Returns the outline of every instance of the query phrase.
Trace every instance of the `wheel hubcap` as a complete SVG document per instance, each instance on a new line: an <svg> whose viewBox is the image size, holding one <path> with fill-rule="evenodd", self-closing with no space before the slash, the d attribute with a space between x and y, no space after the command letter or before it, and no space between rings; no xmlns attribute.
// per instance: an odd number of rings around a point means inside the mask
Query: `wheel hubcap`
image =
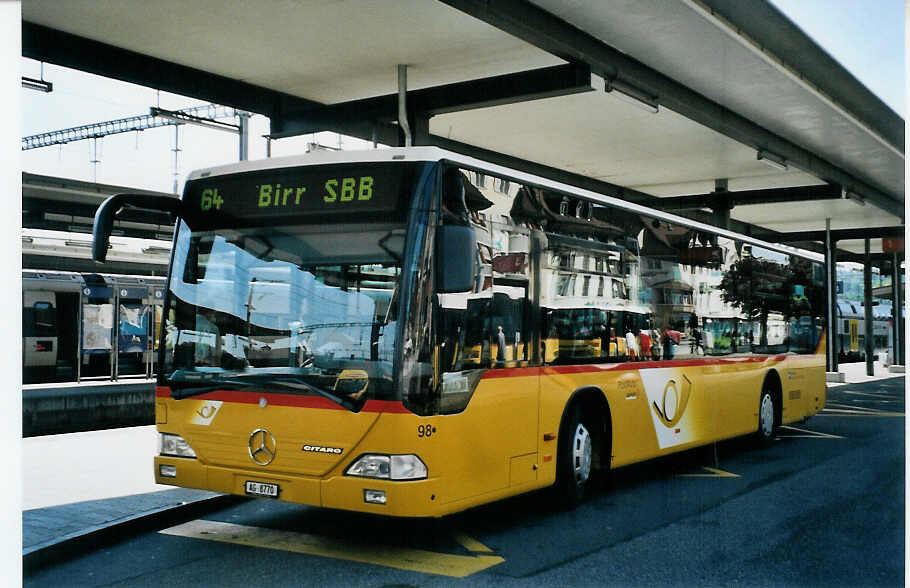
<svg viewBox="0 0 910 588"><path fill-rule="evenodd" d="M761 423L761 428L762 432L765 437L771 437L773 426L773 402L770 395L765 395L762 400L760 413Z"/></svg>
<svg viewBox="0 0 910 588"><path fill-rule="evenodd" d="M592 442L590 434L583 424L579 423L574 434L573 445L573 457L574 475L576 483L585 483L590 475L592 459Z"/></svg>

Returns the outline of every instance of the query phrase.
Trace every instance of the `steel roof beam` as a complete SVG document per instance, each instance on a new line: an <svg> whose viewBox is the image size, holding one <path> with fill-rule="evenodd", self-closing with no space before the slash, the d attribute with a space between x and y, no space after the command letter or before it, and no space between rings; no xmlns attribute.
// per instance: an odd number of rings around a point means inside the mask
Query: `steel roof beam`
<svg viewBox="0 0 910 588"><path fill-rule="evenodd" d="M92 223L98 204L81 203L30 197L24 197L22 205L22 228L53 230L68 232L81 232L92 233ZM114 230L118 236L151 239L171 239L174 228L174 220L167 214L137 209L125 209L115 222Z"/></svg>
<svg viewBox="0 0 910 588"><path fill-rule="evenodd" d="M408 91L407 96L407 109L416 116L430 116L447 113L573 94L592 90L590 67L586 64L571 63L562 65ZM398 93L329 105L320 105L293 111L286 110L279 119L272 121L271 136L282 137L336 129L341 126L356 123L390 125L397 130L391 123L397 120L398 108Z"/></svg>
<svg viewBox="0 0 910 588"><path fill-rule="evenodd" d="M220 104L267 115L281 109L283 102L317 104L306 100L201 70L170 62L33 23L23 21L22 26L22 52L23 56L64 66L115 79L187 96L205 99Z"/></svg>
<svg viewBox="0 0 910 588"><path fill-rule="evenodd" d="M655 207L660 198L628 188L549 166L435 135L430 134L426 137L428 144L528 173L545 177L574 186L646 206ZM780 242L777 232L754 225L731 219L728 229L733 231L771 242ZM679 215L718 227L717 217L710 212L685 210ZM821 251L814 243L806 249L813 251Z"/></svg>
<svg viewBox="0 0 910 588"><path fill-rule="evenodd" d="M890 270L892 263L892 253L870 253L871 266L879 268L883 273L880 275L892 275ZM848 262L861 264L865 264L866 259L864 253L856 253L848 251L838 250L837 257L837 263Z"/></svg>
<svg viewBox="0 0 910 588"><path fill-rule="evenodd" d="M631 202L648 206L652 205L658 198L639 191L585 176L524 159L435 135L429 134L427 140L428 144L486 161L494 164L545 177L581 188L604 194Z"/></svg>
<svg viewBox="0 0 910 588"><path fill-rule="evenodd" d="M26 21L22 22L22 56L41 61L48 62L102 76L216 103L264 115L272 119L280 120L284 112L295 112L321 107L319 103L212 73L156 58ZM369 138L372 129L358 124L340 126L334 130L344 134Z"/></svg>
<svg viewBox="0 0 910 588"><path fill-rule="evenodd" d="M830 231L832 241L855 240L870 238L904 237L905 233L905 226L893 226L891 227L855 228L851 229L838 229ZM823 242L825 239L825 230L819 230L817 231L810 231L779 233L778 241L788 243L803 241L818 241Z"/></svg>
<svg viewBox="0 0 910 588"><path fill-rule="evenodd" d="M601 73L608 80L619 80L635 86L655 97L658 103L696 122L757 150L766 150L782 156L792 166L812 174L827 182L840 185L858 194L888 213L904 218L903 194L891 194L858 178L807 150L771 132L748 119L679 83L564 21L526 0L439 0L444 3L498 28L562 59L588 63L595 73Z"/></svg>
<svg viewBox="0 0 910 588"><path fill-rule="evenodd" d="M128 191L132 193L148 194L153 196L172 195L168 193L138 188L99 183L69 178L65 178L22 172L21 179L24 194L41 193L47 193L49 198L56 199L66 199L66 195L75 194L97 198L99 204L106 197L116 193ZM55 194L60 196L55 198Z"/></svg>
<svg viewBox="0 0 910 588"><path fill-rule="evenodd" d="M93 218L99 204L81 203L40 198L24 197L22 205L24 226L30 228L39 228L25 222L27 218L36 219L38 215L45 213L76 217ZM126 208L118 216L118 221L147 224L154 226L166 227L168 231L173 228L174 221L167 213L163 213L140 209Z"/></svg>
<svg viewBox="0 0 910 588"><path fill-rule="evenodd" d="M843 195L840 186L828 184L822 185L727 192L723 191L705 194L674 197L663 197L650 205L665 211L678 211L695 210L709 208L733 208L740 205L772 204L803 201L840 199Z"/></svg>
<svg viewBox="0 0 910 588"><path fill-rule="evenodd" d="M114 224L112 236L163 241L171 241L173 234L173 227L153 228L125 227ZM73 223L63 221L43 220L30 222L24 228L56 231L70 233L81 233L90 238L92 234L92 226L89 222L84 224L79 222Z"/></svg>
<svg viewBox="0 0 910 588"><path fill-rule="evenodd" d="M40 25L23 21L22 26L22 56L48 62L98 75L232 107L266 116L273 122L283 120L285 112L300 112L324 107L320 103L131 51ZM366 124L361 120L337 120L333 130L343 134L369 140L375 136L376 130L372 124ZM397 137L397 127L386 126L379 129L379 142L385 142Z"/></svg>
<svg viewBox="0 0 910 588"><path fill-rule="evenodd" d="M23 253L22 258L22 267L33 270L56 271L67 271L83 273L95 273L100 271L100 265L88 258L79 258L31 253ZM167 264L160 265L148 262L143 263L111 260L104 263L103 272L117 274L163 276L167 276Z"/></svg>
<svg viewBox="0 0 910 588"><path fill-rule="evenodd" d="M430 134L427 138L428 144L470 156L499 165L538 175L581 188L623 199L629 202L657 208L662 199L639 191L531 161L500 153L472 145ZM716 226L769 242L786 243L794 240L781 239L781 233L734 219L729 219L729 226L720 227L717 216L713 213L700 210L682 210L679 215L710 225ZM823 246L810 240L802 244L801 249L823 254Z"/></svg>

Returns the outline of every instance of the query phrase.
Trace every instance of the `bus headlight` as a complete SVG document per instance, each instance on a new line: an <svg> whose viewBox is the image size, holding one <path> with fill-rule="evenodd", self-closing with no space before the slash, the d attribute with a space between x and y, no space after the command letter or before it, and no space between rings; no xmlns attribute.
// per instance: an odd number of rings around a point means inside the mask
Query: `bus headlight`
<svg viewBox="0 0 910 588"><path fill-rule="evenodd" d="M163 456L168 456L190 458L195 458L196 455L194 451L189 445L185 439L178 435L165 433L160 433L160 437L159 454Z"/></svg>
<svg viewBox="0 0 910 588"><path fill-rule="evenodd" d="M427 478L428 473L426 466L419 457L413 454L399 455L363 454L346 469L346 475L377 479L400 480L414 480Z"/></svg>

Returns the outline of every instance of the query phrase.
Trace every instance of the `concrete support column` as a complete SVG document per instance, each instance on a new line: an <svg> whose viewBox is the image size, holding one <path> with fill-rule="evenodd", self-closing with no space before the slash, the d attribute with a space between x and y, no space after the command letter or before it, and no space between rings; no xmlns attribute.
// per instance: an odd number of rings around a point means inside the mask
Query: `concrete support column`
<svg viewBox="0 0 910 588"><path fill-rule="evenodd" d="M836 242L832 238L830 231L830 217L826 221L825 244L825 254L827 305L826 321L827 337L826 343L827 353L827 372L838 372L837 343L837 337L836 286Z"/></svg>
<svg viewBox="0 0 910 588"><path fill-rule="evenodd" d="M249 142L249 121L250 117L249 113L244 112L238 113L239 125L239 160L244 161L248 160Z"/></svg>
<svg viewBox="0 0 910 588"><path fill-rule="evenodd" d="M864 267L863 271L864 283L864 329L866 365L866 373L870 376L874 375L874 353L872 298L872 265L870 249L870 240L867 236L864 241Z"/></svg>
<svg viewBox="0 0 910 588"><path fill-rule="evenodd" d="M899 365L904 365L903 356L900 343L901 333L901 312L900 289L900 266L897 252L893 252L891 261L892 267L892 281L891 288L892 310L892 349L893 363Z"/></svg>
<svg viewBox="0 0 910 588"><path fill-rule="evenodd" d="M413 145L431 145L429 129L429 116L423 112L417 112L413 113L411 125Z"/></svg>
<svg viewBox="0 0 910 588"><path fill-rule="evenodd" d="M903 275L900 268L901 260L901 256L899 252L894 252L892 260L893 264L892 293L894 325L894 345L895 363L899 365L905 365L905 341L904 318L902 313L904 302L903 298L904 294L901 284L901 279Z"/></svg>
<svg viewBox="0 0 910 588"><path fill-rule="evenodd" d="M397 68L398 76L398 121L399 127L403 135L403 144L400 146L408 147L412 146L412 137L407 112L406 102L407 88L407 65L403 64L398 64Z"/></svg>
<svg viewBox="0 0 910 588"><path fill-rule="evenodd" d="M728 192L728 179L715 179L715 185L714 196L715 204L710 208L715 216L715 224L728 230L731 230L731 211L733 207L732 203L726 195Z"/></svg>

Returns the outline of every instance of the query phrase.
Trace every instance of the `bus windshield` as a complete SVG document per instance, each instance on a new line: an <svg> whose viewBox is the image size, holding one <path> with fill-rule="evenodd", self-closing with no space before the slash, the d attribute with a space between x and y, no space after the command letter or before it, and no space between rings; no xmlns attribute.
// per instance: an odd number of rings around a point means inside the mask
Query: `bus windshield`
<svg viewBox="0 0 910 588"><path fill-rule="evenodd" d="M165 323L165 353L162 377L177 399L219 389L256 389L301 395L322 395L352 410L359 410L368 399L393 400L392 366L395 348L397 299L405 232L405 222L307 225L306 224L193 231L183 221L178 228Z"/></svg>

